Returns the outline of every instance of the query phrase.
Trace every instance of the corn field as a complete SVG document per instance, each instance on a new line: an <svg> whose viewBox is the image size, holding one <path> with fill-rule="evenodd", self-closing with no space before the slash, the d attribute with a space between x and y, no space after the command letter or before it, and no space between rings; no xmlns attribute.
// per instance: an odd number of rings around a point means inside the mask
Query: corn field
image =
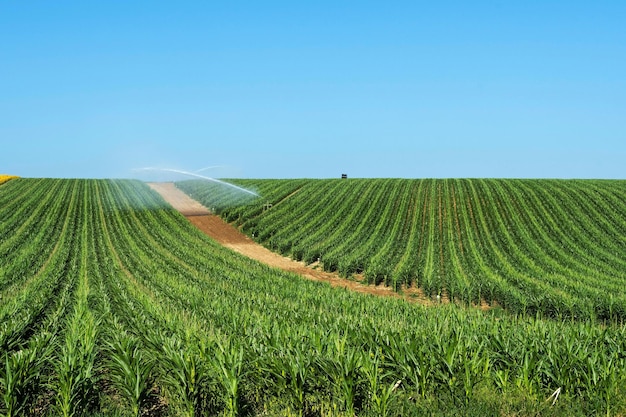
<svg viewBox="0 0 626 417"><path fill-rule="evenodd" d="M231 203L229 191L204 181L184 181L177 184L180 188L240 227L245 232L267 247L307 263L320 261L324 269L338 272L345 277L358 276L372 284L384 284L400 290L416 286L434 300L438 296L466 305L485 303L502 306L509 311L533 315L537 313L554 318L564 318L623 321L626 314L626 182L617 180L411 179L335 179L331 180L236 180L237 184L259 190L263 198L236 205ZM268 203L272 205L270 210L261 210Z"/></svg>
<svg viewBox="0 0 626 417"><path fill-rule="evenodd" d="M508 307L485 312L453 303L427 307L396 299L355 294L262 265L218 245L195 228L142 182L127 180L17 179L0 187L0 416L411 416L434 415L624 415L626 411L626 329L619 308L624 288L613 291L615 310L592 319L566 313L560 320L517 310L514 303L500 302L499 290L493 289L493 299ZM557 183L543 185L479 182L382 180L370 189L357 182L347 189L329 180L335 202L328 198L330 189L316 191L317 199L307 198L310 209L319 212L335 204L322 218L303 218L289 230L325 228L328 235L345 227L333 216L347 198L368 198L369 204L352 207L360 217L378 225L370 230L346 211L346 228L374 234L369 244L359 248L356 236L346 237L344 249L372 250L370 257L384 263L386 252L409 263L410 247L400 250L374 237L386 232L418 246L416 265L431 270L470 268L471 261L460 256L448 261L448 253L494 254L470 270L488 272L491 282L512 286L508 272L525 258L524 274L538 273L532 282L552 296L569 297L574 309L586 299L571 286L555 285L571 271L603 270L608 278L596 284L580 280L582 290L602 292L617 288L622 277L619 245L623 221L609 216L592 222L600 211L620 209L619 183L579 185L572 192ZM281 225L278 209L307 194L308 180L259 181L258 194L271 199L272 209L251 201L225 206L219 210L265 241L283 242L263 223ZM563 244L542 258L522 248L544 248L553 241L547 230L558 210L572 214L574 209L559 202L585 192L606 197L582 203L577 221L560 229ZM496 220L486 215L488 203L504 205L506 192L520 194L513 212L523 215L524 231L487 235L490 226L503 231L514 222L503 214ZM448 274L445 281L417 277L416 282L436 292L439 285L453 295ZM566 246L579 239L583 242L565 263ZM554 274L540 279L544 265L554 266ZM516 293L521 301L532 293L520 286ZM610 232L614 233L595 248L592 242ZM387 201L384 192L390 185L398 188ZM450 230L465 231L458 243ZM457 192L456 204L442 197ZM521 252L510 256L505 243ZM384 201L393 202L387 209L377 210ZM393 219L405 211L402 225ZM458 282L475 282L467 275ZM458 206L459 216L448 216ZM312 240L307 247L321 249Z"/></svg>

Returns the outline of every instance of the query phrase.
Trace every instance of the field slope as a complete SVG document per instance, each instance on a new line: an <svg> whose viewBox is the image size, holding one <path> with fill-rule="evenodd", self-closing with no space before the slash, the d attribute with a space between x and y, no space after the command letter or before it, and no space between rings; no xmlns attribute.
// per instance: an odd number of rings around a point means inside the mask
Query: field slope
<svg viewBox="0 0 626 417"><path fill-rule="evenodd" d="M389 285L399 289L417 285L432 297L438 295L467 304L497 303L510 311L533 314L538 312L555 317L622 319L626 317L626 214L626 181L592 180L432 179L338 179L334 180L232 180L236 184L258 191L261 197L254 198L208 181L185 181L177 183L178 187L239 226L244 232L269 248L309 263L320 260L326 270L336 271L345 276L360 274L370 283Z"/></svg>
<svg viewBox="0 0 626 417"><path fill-rule="evenodd" d="M427 308L396 299L359 295L275 270L234 253L203 235L143 182L120 180L21 179L15 179L0 186L0 413L4 416L139 416L347 416L494 415L622 415L626 410L626 326L613 323L561 322L466 309L451 304Z"/></svg>

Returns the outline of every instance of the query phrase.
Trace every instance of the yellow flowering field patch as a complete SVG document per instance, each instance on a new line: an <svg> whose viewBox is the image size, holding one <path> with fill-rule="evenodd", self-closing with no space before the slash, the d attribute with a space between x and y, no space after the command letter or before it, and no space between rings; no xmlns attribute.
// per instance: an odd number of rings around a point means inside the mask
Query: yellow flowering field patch
<svg viewBox="0 0 626 417"><path fill-rule="evenodd" d="M8 175L0 174L0 184L2 184L10 180L19 177L12 175Z"/></svg>

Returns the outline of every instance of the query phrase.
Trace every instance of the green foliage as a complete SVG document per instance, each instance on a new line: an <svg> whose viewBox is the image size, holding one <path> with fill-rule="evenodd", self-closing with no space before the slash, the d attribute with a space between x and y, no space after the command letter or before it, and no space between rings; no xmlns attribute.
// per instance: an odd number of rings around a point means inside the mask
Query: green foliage
<svg viewBox="0 0 626 417"><path fill-rule="evenodd" d="M622 324L623 262L619 256L626 220L612 214L624 205L619 182L541 182L481 180L327 180L293 180L278 182L272 198L273 182L258 181L257 191L273 205L265 212L254 203L226 208L255 239L304 250L302 258L320 256L325 264L401 287L411 281L432 295L442 292L458 302L428 308L396 299L362 296L275 270L230 252L199 232L141 182L130 181L18 179L0 186L0 392L3 415L148 415L343 416L502 415L623 415L626 411L626 327ZM288 229L281 227L283 210L297 200L300 220ZM485 312L457 305L494 300L503 308ZM318 228L331 240L314 240ZM309 204L322 215L307 216ZM338 221L350 214L349 227ZM255 180L239 182L253 188ZM613 297L593 298L611 291Z"/></svg>
<svg viewBox="0 0 626 417"><path fill-rule="evenodd" d="M53 385L55 392L56 407L58 414L64 417L79 415L90 408L97 398L96 387L97 374L95 368L95 361L97 353L96 340L98 329L98 324L89 311L80 309L80 303L69 324L64 342L59 347L58 357L54 362L55 379Z"/></svg>
<svg viewBox="0 0 626 417"><path fill-rule="evenodd" d="M620 320L626 319L626 262L620 254L626 249L626 221L622 215L626 208L626 188L621 181L582 180L410 179L328 180L232 180L236 184L260 190L261 198L219 211L226 220L234 222L265 246L309 263L321 260L323 268L346 277L361 273L368 283L392 286L397 290L417 285L429 296L445 294L450 300L463 304L496 303L510 311L531 314L538 312L553 318ZM177 185L209 207L228 204L227 196L205 181L185 181Z"/></svg>
<svg viewBox="0 0 626 417"><path fill-rule="evenodd" d="M197 415L196 412L203 407L203 402L206 395L205 388L208 386L206 365L193 347L184 347L180 340L172 338L163 338L159 354L161 377L166 389L170 394L169 398L175 403L177 403L181 406L183 415L190 417Z"/></svg>
<svg viewBox="0 0 626 417"><path fill-rule="evenodd" d="M137 338L127 334L124 332L112 335L113 340L108 342L107 363L106 367L110 375L110 379L116 389L126 400L133 416L140 416L141 410L147 403L150 397L150 391L154 381L153 371L154 361L146 357L145 351L141 349L140 343Z"/></svg>
<svg viewBox="0 0 626 417"><path fill-rule="evenodd" d="M48 333L43 333L32 338L27 348L5 353L4 367L0 371L0 391L2 395L1 415L7 417L23 415L35 399L40 390L41 385L44 381L43 377L46 364L52 352L50 341L52 336Z"/></svg>

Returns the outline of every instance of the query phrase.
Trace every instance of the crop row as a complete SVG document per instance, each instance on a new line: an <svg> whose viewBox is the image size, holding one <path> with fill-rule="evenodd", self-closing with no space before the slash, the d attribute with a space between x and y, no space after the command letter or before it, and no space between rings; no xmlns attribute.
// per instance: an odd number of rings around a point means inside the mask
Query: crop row
<svg viewBox="0 0 626 417"><path fill-rule="evenodd" d="M198 231L142 182L115 180L52 180L18 179L0 187L0 243L3 278L0 290L0 358L0 411L5 415L131 415L150 414L195 416L210 415L405 416L457 412L478 407L488 414L508 413L524 397L528 414L542 414L550 407L568 413L623 413L626 409L626 327L614 324L601 326L591 322L556 322L526 317L498 316L447 304L429 309L394 299L383 299L351 293L266 267L219 246ZM305 190L297 185L298 192L282 190L283 198L269 212ZM438 193L438 188L418 185L416 196ZM397 203L397 211L416 205L415 198ZM411 235L414 231L397 226L393 236ZM544 400L556 392L559 398L554 406ZM433 253L431 267L439 265L438 251ZM36 233L43 228L53 235L49 238ZM43 260L28 254L38 250ZM438 204L421 212L438 211Z"/></svg>
<svg viewBox="0 0 626 417"><path fill-rule="evenodd" d="M223 206L220 212L228 221L234 221L247 233L268 247L308 263L320 260L326 270L336 271L345 276L360 274L370 283L383 283L399 288L417 286L430 296L440 295L468 304L497 303L512 311L531 313L539 312L556 317L597 317L601 319L622 319L626 317L626 259L622 256L626 248L626 188L623 181L581 180L522 180L470 179L414 180L392 179L352 179L348 180L249 180L232 182L261 190L261 197L235 207ZM202 181L185 181L177 185L209 206L219 205L223 198L218 186L210 188ZM280 185L281 193L272 193Z"/></svg>

